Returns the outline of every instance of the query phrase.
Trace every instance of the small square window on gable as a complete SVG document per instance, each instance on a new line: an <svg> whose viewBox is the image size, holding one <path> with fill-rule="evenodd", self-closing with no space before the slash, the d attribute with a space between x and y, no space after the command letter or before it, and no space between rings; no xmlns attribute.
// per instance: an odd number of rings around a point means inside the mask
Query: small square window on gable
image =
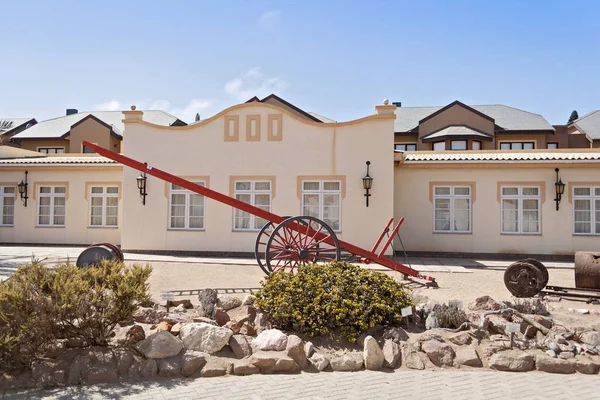
<svg viewBox="0 0 600 400"><path fill-rule="evenodd" d="M224 142L235 142L239 141L239 115L228 115L224 117Z"/></svg>
<svg viewBox="0 0 600 400"><path fill-rule="evenodd" d="M282 141L282 122L283 118L282 114L268 114L268 141Z"/></svg>

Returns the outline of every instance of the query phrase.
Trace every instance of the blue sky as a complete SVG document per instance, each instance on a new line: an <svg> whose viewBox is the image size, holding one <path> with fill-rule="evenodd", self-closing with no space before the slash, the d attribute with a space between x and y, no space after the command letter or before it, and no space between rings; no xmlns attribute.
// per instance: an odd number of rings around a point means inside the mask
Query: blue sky
<svg viewBox="0 0 600 400"><path fill-rule="evenodd" d="M204 119L226 107L254 96L276 93L301 108L339 120L355 119L372 113L385 97L406 106L443 105L457 99L468 104L505 104L544 115L551 124L565 123L574 108L581 114L600 108L600 1L392 1L291 0L281 1L254 0L240 1L0 1L0 48L4 54L0 69L0 117L34 116L40 120L63 115L65 109L124 109L135 103L140 108L163 108L189 121L198 111Z"/></svg>

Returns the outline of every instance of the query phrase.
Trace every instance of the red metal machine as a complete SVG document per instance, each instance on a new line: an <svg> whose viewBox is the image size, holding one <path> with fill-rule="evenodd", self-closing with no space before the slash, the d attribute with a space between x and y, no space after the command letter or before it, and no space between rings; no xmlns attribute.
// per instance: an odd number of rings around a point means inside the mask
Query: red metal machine
<svg viewBox="0 0 600 400"><path fill-rule="evenodd" d="M282 217L249 204L212 190L130 158L85 141L84 145L98 154L134 169L228 205L269 221L259 232L255 246L255 256L260 267L267 274L280 270L292 271L301 264L337 261L342 259L342 252L352 254L354 262L372 263L381 265L410 277L424 280L427 285L437 286L433 278L421 275L417 270L388 258L384 257L384 253L391 244L405 218L400 219L389 234L390 229L393 225L392 217L373 247L370 251L337 239L334 230L324 222L311 216ZM381 249L377 251L386 234L388 237Z"/></svg>

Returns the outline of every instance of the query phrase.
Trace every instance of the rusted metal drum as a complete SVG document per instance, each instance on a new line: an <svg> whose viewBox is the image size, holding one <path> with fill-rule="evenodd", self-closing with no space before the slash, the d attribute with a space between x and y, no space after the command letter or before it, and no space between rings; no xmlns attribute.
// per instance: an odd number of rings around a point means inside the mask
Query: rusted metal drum
<svg viewBox="0 0 600 400"><path fill-rule="evenodd" d="M110 260L123 261L123 254L117 246L109 243L98 243L90 246L83 251L79 256L76 263L76 267L84 267L96 264L104 260Z"/></svg>
<svg viewBox="0 0 600 400"><path fill-rule="evenodd" d="M600 289L600 252L575 252L575 284L576 288L581 288Z"/></svg>

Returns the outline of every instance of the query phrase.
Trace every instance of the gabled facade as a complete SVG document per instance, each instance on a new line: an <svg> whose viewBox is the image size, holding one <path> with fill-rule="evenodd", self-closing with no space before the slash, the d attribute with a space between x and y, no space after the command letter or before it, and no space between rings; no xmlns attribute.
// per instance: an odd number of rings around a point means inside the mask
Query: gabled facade
<svg viewBox="0 0 600 400"><path fill-rule="evenodd" d="M567 126L567 131L569 135L573 135L575 137L579 137L581 142L587 144L592 148L600 148L600 110L595 110L574 121Z"/></svg>

